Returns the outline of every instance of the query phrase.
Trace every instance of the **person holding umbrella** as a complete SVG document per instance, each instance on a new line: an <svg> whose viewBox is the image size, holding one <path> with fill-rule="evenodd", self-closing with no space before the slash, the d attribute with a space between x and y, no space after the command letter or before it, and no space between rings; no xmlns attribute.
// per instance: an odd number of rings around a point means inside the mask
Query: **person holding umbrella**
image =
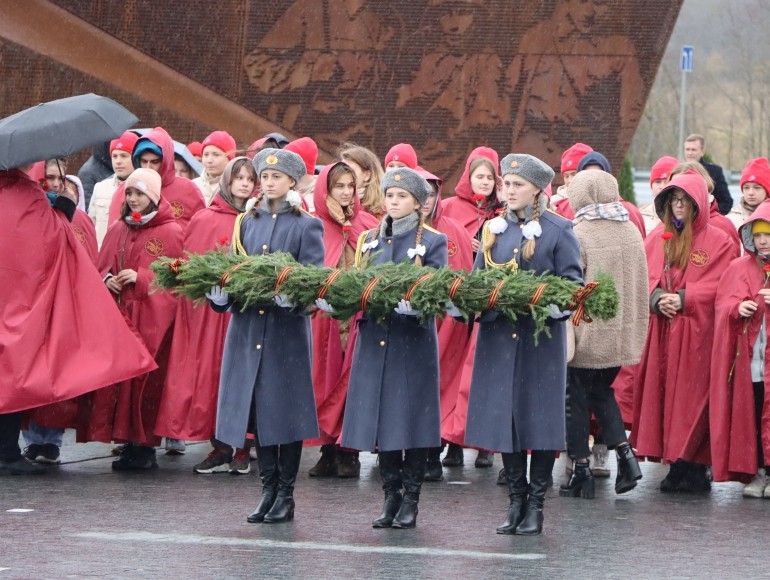
<svg viewBox="0 0 770 580"><path fill-rule="evenodd" d="M18 441L23 411L84 394L105 385L145 373L155 368L155 363L141 342L127 326L69 224L76 207L73 195L65 190L51 204L40 186L26 174L35 162L43 159L66 156L99 141L111 139L136 122L136 117L112 101L95 95L83 95L36 106L0 121L0 193L2 197L5 223L0 240L0 274L14 283L0 285L0 364L4 371L0 377L0 475L18 475L42 473L43 469L21 457ZM31 231L35 233L36 244L27 243ZM86 111L96 111L102 119L87 115Z"/></svg>

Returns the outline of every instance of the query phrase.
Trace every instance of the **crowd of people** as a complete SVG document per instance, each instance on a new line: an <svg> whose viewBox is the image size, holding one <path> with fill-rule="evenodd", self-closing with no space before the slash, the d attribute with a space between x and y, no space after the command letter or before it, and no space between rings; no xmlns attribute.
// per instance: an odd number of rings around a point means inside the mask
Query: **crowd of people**
<svg viewBox="0 0 770 580"><path fill-rule="evenodd" d="M167 131L157 128L141 133L128 131L108 144L113 171L102 179L68 174L67 159L54 159L0 173L0 190L13 219L0 266L14 273L19 283L3 290L2 364L17 381L0 410L0 473L36 474L59 461L63 429L76 428L77 440L115 443L114 471L157 469L156 453L164 438L166 454L184 454L186 441L211 441L211 453L193 469L197 474L248 474L255 454L263 493L248 523L279 523L294 519L294 491L304 446L321 446L311 477L359 477L359 451L376 453L385 496L382 512L371 524L376 528L414 528L423 481L441 480L444 468L464 464L464 448L477 449L476 467L490 467L494 452L503 454L498 483L508 486L510 502L498 534L541 534L544 504L559 451L571 459L559 496L594 498L596 477L609 477L608 449L617 452L616 494L631 492L641 478L640 457L671 466L659 489L665 492L708 492L712 481L743 481L745 497L770 497L770 397L765 396L768 338L765 314L770 294L770 165L765 157L748 161L741 175L741 198L735 209L720 167L704 161L705 140L694 134L684 143L685 161L662 156L650 171L651 205L640 208L622 199L605 155L580 142L561 155L561 186L552 194L553 168L534 156L479 147L470 152L453 196L446 196L442 179L420 166L412 145L393 145L381 164L375 152L349 142L341 145L335 162L318 168L316 142L270 134L239 152L234 137L220 130L188 148L201 162L200 174L177 153ZM551 304L547 333L536 336L533 318L508 319L490 307L468 319L449 300L444 318L423 321L406 296L383 322L363 310L349 321L333 319L334 304L319 296L314 309L299 307L278 292L272 305L243 308L222 283L209 289L205 308L153 288L150 266L159 257L179 258L216 249L247 257L285 251L301 264L348 269L390 262L466 270L490 268L548 274L590 286L601 272L612 274L620 299L614 320L585 322ZM69 325L67 357L26 352L21 335L52 331L52 341ZM45 231L45 272L32 275L22 239L32 231ZM50 382L47 399L31 400L23 391L43 376ZM52 290L34 305L28 299L42 288ZM17 443L21 426L26 447L22 455Z"/></svg>

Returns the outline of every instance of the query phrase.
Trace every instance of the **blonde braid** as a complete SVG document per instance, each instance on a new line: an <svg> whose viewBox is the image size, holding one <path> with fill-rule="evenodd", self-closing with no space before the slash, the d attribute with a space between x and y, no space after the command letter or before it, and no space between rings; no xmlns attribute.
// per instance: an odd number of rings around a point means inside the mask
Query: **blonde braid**
<svg viewBox="0 0 770 580"><path fill-rule="evenodd" d="M541 210L541 202L542 191L539 191L535 196L533 202L534 206L531 221L539 221ZM522 255L525 260L530 260L534 253L536 245L535 236L533 238L527 241L524 247Z"/></svg>
<svg viewBox="0 0 770 580"><path fill-rule="evenodd" d="M418 215L418 224L415 242L415 248L421 244L423 234L424 226L424 217L421 209L417 209L416 212ZM418 254L416 254L414 260L415 265L419 266L423 265L422 261L422 257Z"/></svg>

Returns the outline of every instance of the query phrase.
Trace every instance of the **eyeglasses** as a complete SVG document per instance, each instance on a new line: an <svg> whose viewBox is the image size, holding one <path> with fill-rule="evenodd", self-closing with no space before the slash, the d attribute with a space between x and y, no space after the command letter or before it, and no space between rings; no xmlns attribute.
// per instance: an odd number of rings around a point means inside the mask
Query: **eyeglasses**
<svg viewBox="0 0 770 580"><path fill-rule="evenodd" d="M688 196L682 196L680 197L672 195L669 201L671 206L678 206L676 205L686 206L691 205L692 201Z"/></svg>

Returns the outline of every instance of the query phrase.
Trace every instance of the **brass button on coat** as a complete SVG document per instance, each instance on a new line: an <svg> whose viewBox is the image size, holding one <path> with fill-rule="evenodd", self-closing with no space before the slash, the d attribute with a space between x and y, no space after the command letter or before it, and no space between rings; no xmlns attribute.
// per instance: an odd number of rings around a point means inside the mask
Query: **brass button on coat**
<svg viewBox="0 0 770 580"><path fill-rule="evenodd" d="M261 350L262 346L261 344L257 344L256 346L256 350Z"/></svg>

